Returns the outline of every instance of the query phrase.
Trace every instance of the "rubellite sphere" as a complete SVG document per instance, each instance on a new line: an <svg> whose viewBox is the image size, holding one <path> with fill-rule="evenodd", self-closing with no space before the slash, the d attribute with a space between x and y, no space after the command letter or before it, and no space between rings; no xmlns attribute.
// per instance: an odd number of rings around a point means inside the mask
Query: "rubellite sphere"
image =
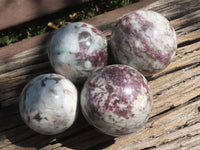
<svg viewBox="0 0 200 150"><path fill-rule="evenodd" d="M111 65L103 68L93 73L89 79L85 83L81 93L81 105L83 114L90 124L94 126L106 134L114 136L117 136L130 133L135 131L145 123L148 119L152 109L152 97L149 86L146 80L143 75L133 68L129 66L125 65Z"/></svg>
<svg viewBox="0 0 200 150"><path fill-rule="evenodd" d="M36 77L27 84L22 91L19 103L20 113L22 118L27 125L34 130L42 134L49 135L57 134L62 132L67 129L72 125L74 121L76 116L77 106L77 92L76 88L71 81L58 74L45 74Z"/></svg>
<svg viewBox="0 0 200 150"><path fill-rule="evenodd" d="M168 20L160 14L152 11L143 10L139 10L131 13L123 17L117 24L113 31L111 38L111 46L112 52L116 61L123 64L126 64L133 67L146 76L152 75L162 70L167 67L170 63L175 54L177 46L176 34L174 28L170 24Z"/></svg>
<svg viewBox="0 0 200 150"><path fill-rule="evenodd" d="M81 22L77 22L75 23L71 23L60 29L58 31L53 37L50 44L50 48L48 52L50 61L53 67L56 72L61 74L68 78L75 83L80 83L86 80L89 75L95 70L101 68L105 66L107 62L107 41L105 37L100 30L93 26L89 24Z"/></svg>

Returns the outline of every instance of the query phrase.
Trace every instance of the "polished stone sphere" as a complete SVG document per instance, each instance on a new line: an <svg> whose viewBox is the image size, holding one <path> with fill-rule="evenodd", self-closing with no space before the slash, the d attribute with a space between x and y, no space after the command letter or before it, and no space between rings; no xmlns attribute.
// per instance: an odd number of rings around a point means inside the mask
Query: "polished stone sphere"
<svg viewBox="0 0 200 150"><path fill-rule="evenodd" d="M63 75L70 80L75 83L83 83L92 72L97 69L101 68L105 66L107 62L107 41L105 37L100 30L93 26L89 24L81 22L76 22L67 25L57 31L57 32L53 37L51 41L49 51L48 49L49 59L51 64L56 72Z"/></svg>
<svg viewBox="0 0 200 150"><path fill-rule="evenodd" d="M157 12L144 10L139 10L131 13L127 15L120 19L113 31L111 38L111 47L115 60L119 63L126 64L133 67L143 74L143 75L148 76L152 75L161 71L169 65L173 58L175 54L177 48L177 44L176 35L174 28L172 27L167 19Z"/></svg>
<svg viewBox="0 0 200 150"><path fill-rule="evenodd" d="M81 93L81 105L83 114L89 123L104 133L110 135L114 136L118 136L134 132L145 123L148 119L150 115L152 108L152 97L149 85L143 75L133 68L129 66L125 65L111 65L103 68L93 73L89 79L85 83Z"/></svg>
<svg viewBox="0 0 200 150"><path fill-rule="evenodd" d="M20 97L19 106L20 110L20 114L25 123L31 128L37 132L42 134L49 135L57 134L63 132L71 126L75 120L77 111L77 92L76 88L71 81L58 74L42 74L44 75L37 76L26 85L23 90Z"/></svg>

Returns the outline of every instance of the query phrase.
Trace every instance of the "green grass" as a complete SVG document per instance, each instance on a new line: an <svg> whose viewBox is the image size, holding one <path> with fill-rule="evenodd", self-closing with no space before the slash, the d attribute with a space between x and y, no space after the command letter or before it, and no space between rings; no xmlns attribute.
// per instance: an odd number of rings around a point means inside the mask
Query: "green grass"
<svg viewBox="0 0 200 150"><path fill-rule="evenodd" d="M131 4L137 1L138 0L95 0L90 2L79 5L75 7L71 7L54 14L44 17L43 18L34 20L12 28L1 31L0 36L0 47L8 45L15 42L21 41L21 40L30 38L34 36L42 34L56 29L62 27L67 24L73 22L75 22L90 18L103 13Z"/></svg>

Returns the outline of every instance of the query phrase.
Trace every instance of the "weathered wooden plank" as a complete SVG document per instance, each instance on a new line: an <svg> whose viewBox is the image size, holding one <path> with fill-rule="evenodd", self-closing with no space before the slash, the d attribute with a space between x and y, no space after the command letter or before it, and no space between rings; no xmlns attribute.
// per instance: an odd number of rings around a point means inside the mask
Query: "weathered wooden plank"
<svg viewBox="0 0 200 150"><path fill-rule="evenodd" d="M33 37L29 39L24 40L13 44L11 44L7 46L0 48L0 59L2 64L3 62L4 61L1 61L7 58L9 58L17 54L30 49L37 49L43 47L47 44L48 44L52 36L55 32L50 32L48 33L47 33Z"/></svg>
<svg viewBox="0 0 200 150"><path fill-rule="evenodd" d="M187 149L196 149L196 150L200 148L199 142L200 138L200 134L192 135L190 133L186 135L181 137L181 138L176 139L170 142L164 143L158 147L156 148L152 148L152 150L155 150L153 149L157 150L172 149L178 149L182 150ZM197 125L194 125L195 127L200 124L195 124ZM191 129L189 128L188 128L189 130ZM191 127L193 127L192 125Z"/></svg>
<svg viewBox="0 0 200 150"><path fill-rule="evenodd" d="M0 149L2 148L19 149L25 147L34 147L31 149L35 149L40 147L47 143L52 144L50 143L54 144L58 141L56 140L62 139L65 137L67 138L65 139L77 138L76 136L77 134L81 135L83 131L87 131L83 133L83 134L90 130L88 124L81 114L78 117L76 121L72 127L66 132L53 136L47 136L41 135L35 132L29 128L25 125L24 124L19 115L18 113L17 116L13 116L5 120L1 120L1 121L5 121L0 128L1 129L6 131L1 132L0 130ZM18 136L15 136L19 134L22 134ZM9 128L7 126L7 130L6 127L8 124ZM18 122L15 120L19 120ZM97 134L98 134L97 130L96 133ZM2 128L3 126L4 128L4 129ZM81 123L81 127L80 125Z"/></svg>
<svg viewBox="0 0 200 150"><path fill-rule="evenodd" d="M196 1L187 0L181 1L167 0L169 1L161 2L159 1L152 4L146 7L145 9L149 9L160 13L165 15L168 19L169 20L171 21L191 13L195 11L199 10L200 4L198 0Z"/></svg>
<svg viewBox="0 0 200 150"><path fill-rule="evenodd" d="M153 93L156 95L161 95L162 93L163 92L168 90L173 87L178 85L187 80L191 80L189 79L199 76L200 72L199 67L198 65L193 65L191 66L183 68L185 69L178 70L175 72L170 73L160 77L154 80L149 82ZM160 87L164 86L163 85L167 88L160 88Z"/></svg>
<svg viewBox="0 0 200 150"><path fill-rule="evenodd" d="M152 119L146 124L144 128L133 134L116 138L116 142L112 145L109 147L105 149L108 150L120 150L124 148L129 149L136 149L152 148L150 147L156 148L163 144L177 139L182 138L188 135L192 136L195 135L199 135L200 133L200 122L199 124L200 114L198 108L200 105L200 97L198 98L197 98L195 102L185 105L178 107L177 108L166 113L156 117ZM177 146L180 148L180 145Z"/></svg>
<svg viewBox="0 0 200 150"><path fill-rule="evenodd" d="M168 80L167 84L166 81L161 83L162 84L157 84L156 79L160 77L160 74L162 74L168 72L172 75L170 76L174 76L176 77L176 70L178 74L179 70L183 69L182 72L183 73L185 73L185 69L190 66L193 65L198 65L199 63L200 58L199 54L200 48L200 42L197 42L192 44L179 48L175 57L170 65L164 70L160 73L157 74L153 76L152 75L152 80L154 80L153 84L152 82L152 86L155 90L156 86L158 88L163 84L172 85L176 83L174 82L180 82L182 79L181 73L175 78L172 80ZM188 74L182 78L185 78L185 79L190 76L187 75L193 75L198 74L197 72L193 72L189 73L186 73ZM161 81L165 78L169 78L168 75L164 74L166 75L164 76L157 80ZM154 91L157 92L159 91Z"/></svg>
<svg viewBox="0 0 200 150"><path fill-rule="evenodd" d="M4 20L0 22L0 30L8 28L25 22L50 14L65 8L68 6L72 6L75 5L89 1L90 0L56 0L58 1L52 0L6 0L1 0L0 3L0 20Z"/></svg>
<svg viewBox="0 0 200 150"><path fill-rule="evenodd" d="M189 33L184 36L180 36L178 39L179 48L180 46L181 48L183 44L192 43L194 41L198 42L199 41L200 41L199 37L200 39L199 34L200 34L200 30L195 30L197 31L191 32Z"/></svg>
<svg viewBox="0 0 200 150"><path fill-rule="evenodd" d="M196 10L198 11L195 11L186 15L184 15L184 16L171 21L171 23L175 28L175 30L179 30L181 28L185 26L191 25L195 23L199 22L200 18L200 14L199 16L200 10Z"/></svg>
<svg viewBox="0 0 200 150"><path fill-rule="evenodd" d="M151 81L150 86L154 88L151 89L154 94L154 105L152 113L152 117L153 116L171 108L173 108L181 104L185 103L189 100L199 96L200 92L200 81L200 71L199 73L200 67L195 67L194 69L192 65L192 68L187 68L187 72L186 70L181 70L172 74L167 75L166 77L156 81L152 83L157 85L156 86L156 87L152 86ZM164 87L163 86L167 88L165 89L160 89L160 87ZM176 82L172 80L180 80Z"/></svg>
<svg viewBox="0 0 200 150"><path fill-rule="evenodd" d="M7 97L0 102L4 106L0 110L0 122L4 123L0 125L0 138L0 145L3 144L2 148L6 150L11 149L36 149L40 148L44 150L47 149L69 149L67 147L74 149L92 149L105 147L104 143L108 142L111 146L107 149L140 149L144 148L151 149L167 149L168 145L175 149L198 149L198 141L200 133L200 126L199 122L200 116L199 109L200 111L200 83L197 81L200 81L200 68L199 64L200 58L199 25L200 22L197 7L191 11L189 11L193 5L187 7L188 14L181 16L178 12L178 16L172 13L169 14L170 10L174 11L183 4L189 4L192 0L186 0L168 1L161 0L155 4L153 4L163 15L173 16L171 21L175 23L174 25L177 29L179 46L180 46L172 63L162 72L149 78L154 98L154 103L152 115L148 123L141 129L135 133L117 138L115 143L113 145L113 138L102 134L90 127L86 121L84 120L77 123L69 130L61 134L54 136L42 136L32 131L25 126L21 119L15 120L19 117L18 110L18 106L13 107L9 106L11 101L15 100L15 105L20 92L19 87L22 87L30 78L51 68L47 61L47 56L45 51L46 47L40 47L33 49L30 47L14 54L4 55L2 60L0 61L0 69L4 72L0 76L0 82L1 84L4 80L8 88L3 91L9 93L4 95L3 98ZM108 36L109 35L115 21L113 21L109 24L101 26ZM46 68L41 71L40 65L46 62ZM21 132L22 133L26 132L26 134L18 137L14 135ZM7 108L16 110L13 112L6 112ZM180 23L177 26L176 21L180 18L182 18ZM10 67L5 67L6 71L2 67L8 63ZM159 7L165 8L165 12L162 12ZM194 23L187 23L190 19L194 21ZM195 22L191 14L195 15L196 20ZM24 64L24 65L19 62L20 58ZM167 6L170 2L170 8L167 7ZM12 66L12 61L16 65ZM7 116L7 120L2 116ZM2 61L7 60L6 64ZM39 42L38 42L39 45L44 45ZM9 97L10 93L13 96ZM28 61L24 58L27 57Z"/></svg>
<svg viewBox="0 0 200 150"><path fill-rule="evenodd" d="M0 76L2 77L3 73L5 73L13 70L22 68L22 67L30 65L36 63L40 63L46 61L48 61L48 58L46 57L47 51L46 53L47 46L41 46L39 47L38 47L24 51L15 55L14 56L7 59L4 59L0 60L0 72L1 72Z"/></svg>
<svg viewBox="0 0 200 150"><path fill-rule="evenodd" d="M198 143L197 145L190 148L190 150L196 150L200 149L200 145Z"/></svg>
<svg viewBox="0 0 200 150"><path fill-rule="evenodd" d="M200 23L200 22L198 22L192 25L193 26L189 26L183 27L183 28L176 31L178 39L178 41L180 37L187 34L191 32L193 32L199 29Z"/></svg>
<svg viewBox="0 0 200 150"><path fill-rule="evenodd" d="M18 98L20 92L25 84L31 79L36 76L40 74L49 72L53 72L50 66L49 62L46 62L38 64L34 65L31 65L21 69L16 70L11 72L11 77L9 76L7 76L7 79L4 79L0 80L0 101L8 101L13 98ZM14 72L15 77L12 77L12 75ZM4 104L0 103L1 107L3 107L3 105Z"/></svg>

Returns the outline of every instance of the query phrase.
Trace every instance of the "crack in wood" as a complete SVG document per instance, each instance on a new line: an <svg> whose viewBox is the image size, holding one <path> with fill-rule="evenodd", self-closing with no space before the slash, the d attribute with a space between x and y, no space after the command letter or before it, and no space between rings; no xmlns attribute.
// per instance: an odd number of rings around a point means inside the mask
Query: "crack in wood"
<svg viewBox="0 0 200 150"><path fill-rule="evenodd" d="M165 75L171 74L178 71L189 67L194 66L198 67L199 66L199 62L194 62L192 63L183 65L185 66L180 66L168 71L161 73L158 75L154 76L148 79L150 80L147 81L152 81L157 79Z"/></svg>
<svg viewBox="0 0 200 150"><path fill-rule="evenodd" d="M200 41L200 37L198 38L193 40L189 40L178 44L178 46L179 48L193 44ZM198 48L197 47L197 49L198 49Z"/></svg>
<svg viewBox="0 0 200 150"><path fill-rule="evenodd" d="M177 53L177 57L179 57L179 59L184 58L184 56L189 55L187 54L198 53L200 50L200 49L197 48L197 49L192 50L194 51L182 52ZM198 60L197 62L194 62L198 64ZM195 55L198 56L200 54ZM180 55L181 55L181 56L180 57Z"/></svg>
<svg viewBox="0 0 200 150"><path fill-rule="evenodd" d="M177 82L177 83L167 87L166 89L163 89L157 93L156 93L153 95L155 100L156 96L162 95L163 93L164 92L170 90L170 89L178 86L183 83L187 82L188 80L192 80L199 76L200 76L200 74L195 74L195 75L184 79L183 81ZM194 90L194 89L193 88L193 90Z"/></svg>
<svg viewBox="0 0 200 150"><path fill-rule="evenodd" d="M192 135L188 134L182 136L169 141L163 142L161 144L154 146L148 147L141 150L148 150L154 148L158 148L164 145L167 145L173 142L175 142L181 139L185 138L189 137L187 138L198 136L200 135L200 133L196 134ZM197 124L200 122L195 123ZM182 129L181 127L180 129Z"/></svg>
<svg viewBox="0 0 200 150"><path fill-rule="evenodd" d="M153 121L153 119L161 116L171 112L179 108L184 107L188 105L196 102L200 100L200 95L197 95L197 96L193 98L188 101L187 101L184 103L180 104L176 106L172 106L169 108L157 114L155 114L155 115L150 117L150 119L152 119ZM193 125L191 122L187 122L187 124L189 124ZM200 105L199 107L196 109L199 109ZM200 122L199 120L199 122L197 121L199 124Z"/></svg>
<svg viewBox="0 0 200 150"><path fill-rule="evenodd" d="M181 37L193 32L195 32L199 30L200 22L198 22L196 23L191 26L184 27L181 29L176 31L177 35L177 38L181 38Z"/></svg>

